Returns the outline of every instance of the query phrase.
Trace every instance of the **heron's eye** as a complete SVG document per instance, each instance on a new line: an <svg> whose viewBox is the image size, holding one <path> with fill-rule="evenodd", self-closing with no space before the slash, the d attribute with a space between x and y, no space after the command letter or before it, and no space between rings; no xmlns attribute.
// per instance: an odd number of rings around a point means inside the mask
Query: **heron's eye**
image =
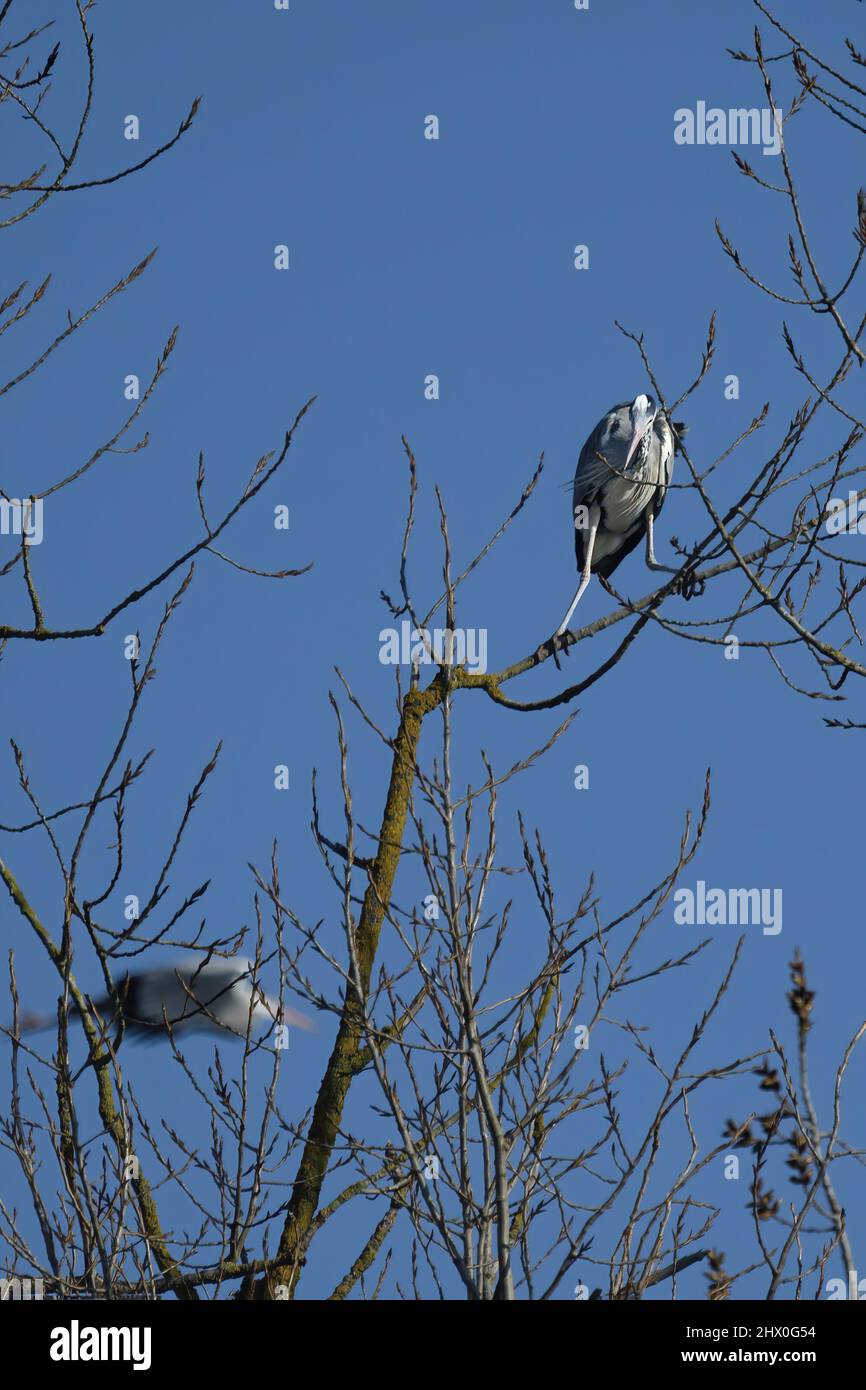
<svg viewBox="0 0 866 1390"><path fill-rule="evenodd" d="M617 433L619 428L618 421L614 420L610 426L610 434L613 435Z"/></svg>

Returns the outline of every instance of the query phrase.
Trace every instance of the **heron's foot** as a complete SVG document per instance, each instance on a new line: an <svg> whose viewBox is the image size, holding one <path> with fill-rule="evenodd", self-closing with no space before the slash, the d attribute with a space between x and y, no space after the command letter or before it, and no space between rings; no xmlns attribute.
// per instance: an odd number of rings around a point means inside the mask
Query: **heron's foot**
<svg viewBox="0 0 866 1390"><path fill-rule="evenodd" d="M674 588L674 592L688 601L695 597L701 597L705 590L705 581L694 568L688 568L680 575Z"/></svg>
<svg viewBox="0 0 866 1390"><path fill-rule="evenodd" d="M559 651L567 654L571 650L567 632L557 632L538 647L535 656L539 662L545 660L552 654L557 669L561 670L559 659Z"/></svg>

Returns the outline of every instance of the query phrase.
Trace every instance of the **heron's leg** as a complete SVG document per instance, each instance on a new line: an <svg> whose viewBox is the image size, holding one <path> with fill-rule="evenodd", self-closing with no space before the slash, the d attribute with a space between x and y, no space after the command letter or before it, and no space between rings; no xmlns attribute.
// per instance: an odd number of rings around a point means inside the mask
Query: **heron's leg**
<svg viewBox="0 0 866 1390"><path fill-rule="evenodd" d="M571 617L591 579L591 568L594 545L600 519L600 510L594 505L590 510L590 523L588 531L584 566L580 584L570 605L555 635L559 637L567 630Z"/></svg>
<svg viewBox="0 0 866 1390"><path fill-rule="evenodd" d="M652 503L646 510L646 561L647 567L653 570L674 574L680 573L678 569L663 564L657 561L654 554L653 536L654 512Z"/></svg>

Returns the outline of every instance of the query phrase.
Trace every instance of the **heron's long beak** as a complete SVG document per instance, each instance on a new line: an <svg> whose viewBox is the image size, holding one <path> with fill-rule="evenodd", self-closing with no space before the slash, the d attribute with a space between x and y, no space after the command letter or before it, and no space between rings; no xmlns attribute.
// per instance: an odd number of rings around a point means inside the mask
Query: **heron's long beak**
<svg viewBox="0 0 866 1390"><path fill-rule="evenodd" d="M266 995L262 994L263 1001L268 1012L276 1025L284 1024L313 1032L317 1031L315 1023L309 1018L284 1004L281 1008L278 1000Z"/></svg>
<svg viewBox="0 0 866 1390"><path fill-rule="evenodd" d="M632 431L624 467L627 468L648 428L650 428L655 418L654 412L647 410L631 413Z"/></svg>

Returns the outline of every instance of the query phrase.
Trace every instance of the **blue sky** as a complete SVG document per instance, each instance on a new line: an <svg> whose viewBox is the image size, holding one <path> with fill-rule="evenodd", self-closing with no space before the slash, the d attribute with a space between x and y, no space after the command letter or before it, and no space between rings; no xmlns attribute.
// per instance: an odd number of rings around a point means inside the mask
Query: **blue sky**
<svg viewBox="0 0 866 1390"><path fill-rule="evenodd" d="M716 370L686 410L693 458L708 463L769 399L778 430L800 398L780 336L781 312L736 275L712 231L716 216L753 262L786 287L783 211L737 174L727 149L674 144L674 110L687 105L762 106L754 70L724 52L750 43L754 7L622 2L577 13L569 0L341 4L331 0L183 5L152 0L145 16L116 5L95 11L97 95L81 176L108 174L169 137L196 93L205 99L194 129L166 159L112 188L62 196L4 236L3 287L54 274L42 308L2 341L4 380L155 245L153 268L4 402L4 488L13 496L44 486L79 463L124 419L123 377L148 374L175 323L181 332L169 371L143 421L152 438L146 452L104 460L46 516L46 538L32 562L49 624L84 626L198 537L194 479L199 449L206 454L210 507L218 513L314 393L286 469L223 539L233 558L264 569L315 563L309 575L280 584L251 578L207 557L165 641L132 750L159 750L130 810L128 881L152 875L191 785L220 737L225 751L172 878L178 895L209 876L208 922L216 933L251 919L250 861L263 865L277 836L285 894L305 920L328 918L336 941L338 907L309 836L311 769L318 767L326 824L340 824L338 768L328 696L338 664L375 717L393 727L393 673L379 662L379 630L389 622L378 591L396 592L405 500L404 433L417 456L422 497L410 575L422 609L440 596L440 561L432 485L444 491L458 563L472 557L514 503L543 449L547 466L531 506L465 588L460 623L487 628L491 668L510 663L551 633L575 587L567 484L583 441L604 410L646 387L638 356L613 321L642 332L669 397L693 376L712 309L719 310ZM503 856L513 855L516 806L542 830L563 900L576 899L592 869L609 916L639 897L673 858L685 808L699 806L705 768L713 768L713 809L705 844L686 882L782 888L785 926L777 937L750 927L742 965L702 1056L708 1065L765 1046L770 1025L791 1045L786 965L798 945L817 993L812 1089L825 1118L836 1064L863 1015L860 747L821 724L822 707L787 690L762 655L744 650L739 661L649 630L612 674L579 699L580 717L551 754L502 797ZM23 748L34 788L49 808L83 798L116 734L129 683L122 641L129 631L152 632L168 594L161 590L96 641L9 646L3 656L3 727ZM825 264L848 264L860 156L826 114L799 116L789 145ZM736 931L719 927L700 961L634 995L659 1056L676 1057L729 962ZM467 691L457 707L461 781L481 779L481 746L502 770L550 735L557 714L514 715ZM178 1120L189 1105L168 1052L126 1050L125 1068L145 1107ZM716 1168L701 1193L724 1208L715 1240L733 1270L755 1258L745 1211L748 1179L725 1184ZM329 1020L295 1042L280 1104L298 1119L310 1102L333 1037ZM59 915L58 882L42 842L4 835L0 849L49 922ZM389 767L375 741L350 717L354 802L365 825L377 824ZM364 1210L324 1236L301 1293L327 1294L370 1225ZM707 1144L760 1100L754 1083L707 1090L692 1113ZM795 0L785 18L826 50L859 17L850 3ZM50 968L5 902L3 939L15 945L24 1002L37 1008L53 985ZM657 554L670 562L669 535L698 536L695 503L674 491L658 526ZM678 954L699 930L674 925L672 910L656 926L646 960ZM25 817L11 754L0 754L0 821ZM853 1165L837 1177L856 1249L865 1209ZM863 1144L863 1064L848 1077L847 1141ZM718 485L726 497L761 464L761 447L750 444ZM819 371L838 358L832 331L802 330ZM546 667L511 692L526 700L554 693L563 678ZM616 579L634 597L650 589L637 551ZM514 978L536 961L530 930L512 938ZM586 622L612 601L593 583L579 610ZM62 20L66 72L78 72L74 28ZM14 590L4 618L27 621L26 595ZM649 1082L636 1059L621 1107ZM290 766L291 790L273 790L274 764ZM140 116L141 142L123 140L126 114ZM291 508L289 533L273 530L275 504ZM573 790L575 764L590 766L590 791ZM274 271L275 244L290 246L291 270ZM574 675L594 656L587 643L569 658ZM574 270L574 245L590 246L590 269ZM740 399L724 399L725 374L739 376ZM428 114L440 117L439 141L423 139ZM440 399L425 400L424 379L439 375ZM765 177L779 162L747 151ZM704 1296L698 1273L680 1291ZM737 1288L760 1296L762 1276Z"/></svg>

